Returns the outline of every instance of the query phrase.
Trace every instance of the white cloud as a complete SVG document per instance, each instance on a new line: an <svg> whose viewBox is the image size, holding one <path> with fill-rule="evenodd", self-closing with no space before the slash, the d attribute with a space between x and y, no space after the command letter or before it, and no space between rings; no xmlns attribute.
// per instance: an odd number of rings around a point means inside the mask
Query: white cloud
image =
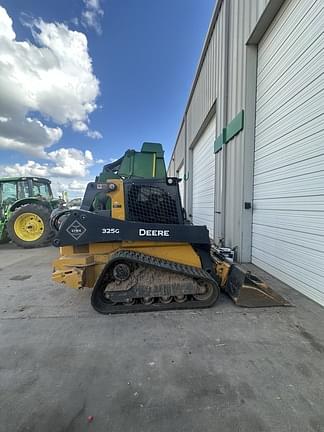
<svg viewBox="0 0 324 432"><path fill-rule="evenodd" d="M93 163L93 157L91 152L87 150L83 153L82 151L72 148L67 149L62 147L61 149L51 152L48 155L51 160L56 164L50 171L51 175L57 175L69 177L83 177L88 174L88 169Z"/></svg>
<svg viewBox="0 0 324 432"><path fill-rule="evenodd" d="M46 154L44 149L59 141L62 136L62 130L58 127L52 128L45 125L39 120L28 117L24 118L18 114L17 116L13 115L12 117L0 117L7 120L1 121L0 130L0 148L19 151L44 158ZM1 108L1 101L0 103L0 110Z"/></svg>
<svg viewBox="0 0 324 432"><path fill-rule="evenodd" d="M8 15L6 11L3 7L0 7L0 20L1 24L0 29L0 37L3 36L10 40L14 40L16 36L14 30L13 32L12 23L13 25L12 20Z"/></svg>
<svg viewBox="0 0 324 432"><path fill-rule="evenodd" d="M62 195L62 192L68 192L68 198L69 200L76 197L83 197L86 187L89 182L93 181L93 179L81 180L74 180L68 183L65 178L58 178L60 177L52 179L52 189L55 197Z"/></svg>
<svg viewBox="0 0 324 432"><path fill-rule="evenodd" d="M99 94L99 82L93 73L92 60L88 53L87 38L83 33L70 30L66 25L58 23L47 23L41 20L33 20L30 26L35 43L28 41L18 41L14 32L12 20L5 9L0 6L0 119L0 148L16 150L40 157L46 157L46 150L62 138L62 126L72 126L73 130L84 133L90 137L97 138L101 137L100 133L89 129L89 115L97 108L96 101ZM51 125L47 124L50 119Z"/></svg>
<svg viewBox="0 0 324 432"><path fill-rule="evenodd" d="M73 180L72 182L68 184L68 189L73 191L80 192L84 192L87 185L91 180L87 181L81 181Z"/></svg>
<svg viewBox="0 0 324 432"><path fill-rule="evenodd" d="M88 149L84 152L73 148L66 149L62 148L48 154L48 162L42 164L38 162L31 160L24 164L17 163L9 166L0 166L0 176L33 176L50 178L52 182L52 188L55 196L57 196L66 190L70 199L77 196L83 196L87 183L94 180L89 178L89 168L95 163L92 154Z"/></svg>
<svg viewBox="0 0 324 432"><path fill-rule="evenodd" d="M103 17L104 13L99 0L83 0L85 7L82 13L81 22L84 27L94 29L99 35L102 34L101 18Z"/></svg>
<svg viewBox="0 0 324 432"><path fill-rule="evenodd" d="M75 121L72 126L74 131L80 132L84 132L88 131L88 126L82 121Z"/></svg>
<svg viewBox="0 0 324 432"><path fill-rule="evenodd" d="M17 163L13 165L4 167L2 170L2 175L10 177L21 176L28 176L47 177L49 172L49 168L47 164L42 165L34 161L30 160L25 164L19 164Z"/></svg>
<svg viewBox="0 0 324 432"><path fill-rule="evenodd" d="M92 8L97 10L100 9L100 0L84 0L84 2L88 8Z"/></svg>
<svg viewBox="0 0 324 432"><path fill-rule="evenodd" d="M89 173L89 169L94 163L93 156L90 150L83 151L73 148L61 148L47 154L48 162L41 164L38 162L31 160L24 164L17 163L12 165L0 167L0 175L9 176L29 176L56 177L62 177L67 178L72 177L76 179L86 177Z"/></svg>
<svg viewBox="0 0 324 432"><path fill-rule="evenodd" d="M63 191L67 191L69 199L76 197L82 197L88 183L94 180L90 178L89 169L92 165L104 163L104 160L94 160L92 153L87 149L84 153L80 150L72 148L62 148L48 154L48 161L42 164L31 159L24 164L17 163L9 166L0 166L0 176L6 176L10 177L21 176L33 176L50 178L52 182L52 187L55 197L61 195Z"/></svg>
<svg viewBox="0 0 324 432"><path fill-rule="evenodd" d="M103 138L102 134L100 132L96 131L88 131L87 133L87 137L88 136L93 139L99 139Z"/></svg>

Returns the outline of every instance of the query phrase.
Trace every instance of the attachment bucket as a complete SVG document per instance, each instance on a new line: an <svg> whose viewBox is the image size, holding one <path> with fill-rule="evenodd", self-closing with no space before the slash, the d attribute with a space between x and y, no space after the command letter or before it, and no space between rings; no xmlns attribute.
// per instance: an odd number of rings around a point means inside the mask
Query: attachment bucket
<svg viewBox="0 0 324 432"><path fill-rule="evenodd" d="M227 282L223 289L232 299L237 306L248 307L258 307L281 306L291 306L291 304L284 298L273 290L264 282L250 272L245 270L236 264L233 264L230 269Z"/></svg>

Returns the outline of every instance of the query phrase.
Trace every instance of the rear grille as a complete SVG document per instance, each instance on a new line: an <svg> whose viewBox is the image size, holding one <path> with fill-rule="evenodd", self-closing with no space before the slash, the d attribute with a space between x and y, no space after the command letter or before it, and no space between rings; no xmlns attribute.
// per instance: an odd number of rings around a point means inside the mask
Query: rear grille
<svg viewBox="0 0 324 432"><path fill-rule="evenodd" d="M127 199L128 203L128 220L132 221L150 223L178 224L179 222L176 199L171 196L172 195L161 188L156 186L132 184L128 190L128 195Z"/></svg>

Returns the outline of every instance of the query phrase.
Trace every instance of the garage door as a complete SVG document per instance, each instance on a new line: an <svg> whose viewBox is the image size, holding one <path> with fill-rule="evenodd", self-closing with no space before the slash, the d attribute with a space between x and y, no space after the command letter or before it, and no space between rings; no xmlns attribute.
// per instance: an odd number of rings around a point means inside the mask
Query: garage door
<svg viewBox="0 0 324 432"><path fill-rule="evenodd" d="M252 262L324 306L324 92L323 57L324 53L323 26L324 5L322 0L290 0L285 3L259 44L258 54L254 186L252 251Z"/></svg>
<svg viewBox="0 0 324 432"><path fill-rule="evenodd" d="M179 188L181 199L182 205L184 208L184 165L183 163L181 167L178 171L177 177L181 179L181 182L179 184Z"/></svg>
<svg viewBox="0 0 324 432"><path fill-rule="evenodd" d="M206 225L209 230L210 237L213 238L214 234L214 193L215 171L215 164L214 145L216 125L216 120L214 116L193 149L193 164L192 183L193 187L192 206L192 211L193 223L197 225Z"/></svg>

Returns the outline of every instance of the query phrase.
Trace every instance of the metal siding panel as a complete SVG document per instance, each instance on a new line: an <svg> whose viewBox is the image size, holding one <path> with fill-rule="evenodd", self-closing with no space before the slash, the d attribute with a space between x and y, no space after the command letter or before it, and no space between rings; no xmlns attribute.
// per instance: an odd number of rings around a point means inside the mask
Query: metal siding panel
<svg viewBox="0 0 324 432"><path fill-rule="evenodd" d="M215 156L213 150L216 126L216 118L214 116L208 125L193 149L193 164L192 207L192 215L193 223L197 225L205 225L208 227L210 237L213 238L214 234L214 198L215 166Z"/></svg>
<svg viewBox="0 0 324 432"><path fill-rule="evenodd" d="M288 0L281 9L259 44L256 119L253 217L252 238L252 262L276 276L324 306L324 148L323 144L324 126L323 24L324 20L324 6L322 0Z"/></svg>
<svg viewBox="0 0 324 432"><path fill-rule="evenodd" d="M208 47L203 62L196 84L186 109L188 116L188 145L192 143L206 116L216 99L220 97L220 105L224 105L224 98L221 97L224 92L223 84L224 80L223 72L224 64L224 59L223 52L224 48L225 24L224 1L221 6L211 38L208 43ZM249 35L256 24L261 14L270 0L233 0L226 0L226 3L230 5L231 9L231 25L230 38L232 43L234 43L234 47L231 51L234 57L232 62L233 68L238 71L230 81L241 85L244 83L242 72L244 73L244 65L245 57L241 61L244 45ZM237 104L235 101L229 105L233 107L233 117L237 110ZM240 37L238 44L236 41L237 37L236 28L239 27ZM240 105L242 105L242 98L244 93L242 88L240 100ZM231 95L235 95L238 93L234 90ZM237 65L237 58L242 64ZM220 127L223 128L223 123L220 123ZM240 10L238 14L238 7Z"/></svg>
<svg viewBox="0 0 324 432"><path fill-rule="evenodd" d="M222 223L223 201L223 160L224 152L220 150L215 156L215 226L214 239L217 244L221 240L223 235L222 230Z"/></svg>
<svg viewBox="0 0 324 432"><path fill-rule="evenodd" d="M269 1L268 0L226 0L222 4L196 84L186 109L187 127L187 143L188 147L192 144L210 109L216 100L216 136L220 134L223 128L244 106L246 49L244 45ZM242 139L241 134L230 143L226 164L227 177L226 216L227 224L226 233L226 243L239 246L240 232L240 225L239 221L242 201ZM222 166L223 151L216 154L215 206L225 213L225 209L221 208L223 201ZM226 6L230 8L229 50L228 93L224 86L225 78L225 27L226 17ZM180 143L180 136L176 145L176 160L179 164L185 151ZM221 233L221 217L216 217L215 226L215 239L219 240ZM227 104L228 109L226 115L228 119L224 118L224 108ZM185 166L189 166L188 159Z"/></svg>
<svg viewBox="0 0 324 432"><path fill-rule="evenodd" d="M215 94L217 95L216 104L216 136L218 136L222 133L224 125L224 103L225 87L224 85L225 79L224 75L225 71L225 36L226 38L225 31L226 10L223 6L219 15L215 32L215 44L214 48L215 58L214 66L215 82ZM224 236L223 230L224 200L223 167L224 169L224 151L222 150L215 155L215 212L214 240L217 245L223 238Z"/></svg>
<svg viewBox="0 0 324 432"><path fill-rule="evenodd" d="M243 109L244 105L245 83L245 74L246 52L245 45L251 33L269 1L270 0L230 0L230 12L229 35L230 33L229 55L228 98L228 121L235 117L235 115Z"/></svg>
<svg viewBox="0 0 324 432"><path fill-rule="evenodd" d="M182 206L184 207L184 172L184 165L183 163L178 171L177 176L177 177L181 179L181 182L179 184L179 189L181 198Z"/></svg>
<svg viewBox="0 0 324 432"><path fill-rule="evenodd" d="M167 176L173 177L175 174L175 167L174 160L171 160L167 174L169 175Z"/></svg>
<svg viewBox="0 0 324 432"><path fill-rule="evenodd" d="M225 92L224 83L225 79L224 75L225 71L225 18L226 20L225 12L225 8L223 7L220 12L218 19L217 24L215 31L216 35L215 40L215 54L214 71L216 79L215 80L215 93L217 97L216 106L216 114L217 118L216 123L216 135L219 136L222 132L224 125L224 98Z"/></svg>
<svg viewBox="0 0 324 432"><path fill-rule="evenodd" d="M225 227L225 244L230 247L240 246L240 241L241 225L240 227L241 217L240 219L242 196L242 160L243 154L242 139L241 134L232 140L227 146L226 175L226 199L225 206L226 210Z"/></svg>
<svg viewBox="0 0 324 432"><path fill-rule="evenodd" d="M216 61L215 57L216 35L215 30L209 42L209 44L195 89L190 103L188 109L188 144L191 145L197 134L207 115L215 101L216 97L216 78L215 69Z"/></svg>
<svg viewBox="0 0 324 432"><path fill-rule="evenodd" d="M239 0L232 0L230 3L230 13L229 32L230 36L229 47L228 93L227 123L232 120L235 116L242 108L242 104L244 80L244 71L243 64L245 60L244 45L244 28L247 24L242 13L242 2ZM239 246L240 242L240 217L242 194L242 135L240 134L228 143L226 147L226 175L225 179L226 185L225 210L225 245L232 247Z"/></svg>
<svg viewBox="0 0 324 432"><path fill-rule="evenodd" d="M227 123L231 121L244 107L245 99L246 42L248 38L265 8L269 0L244 0L230 0L229 57L228 84L228 96ZM226 155L226 180L225 215L225 244L231 247L238 246L239 257L240 259L241 229L241 217L243 194L243 134L240 134L227 144ZM220 105L224 105L224 96L218 100Z"/></svg>
<svg viewBox="0 0 324 432"><path fill-rule="evenodd" d="M185 123L183 123L179 134L174 153L175 162L175 166L177 170L178 168L184 159L185 155Z"/></svg>

